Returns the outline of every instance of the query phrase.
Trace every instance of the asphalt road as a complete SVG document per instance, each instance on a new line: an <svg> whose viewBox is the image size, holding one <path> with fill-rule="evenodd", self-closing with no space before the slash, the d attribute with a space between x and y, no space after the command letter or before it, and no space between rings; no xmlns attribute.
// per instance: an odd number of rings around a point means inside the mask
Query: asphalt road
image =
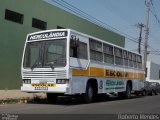
<svg viewBox="0 0 160 120"><path fill-rule="evenodd" d="M17 114L112 114L129 113L133 114L140 113L144 113L146 114L151 113L153 114L160 113L160 95L155 95L157 96L136 97L130 98L132 99L127 99L121 100L117 98L111 98L101 101L102 100L89 104L84 104L80 102L82 101L72 99L68 100L64 99L59 100L57 103L47 103L44 99L43 103L42 101L34 103L20 104L10 104L0 105L0 114L4 113Z"/></svg>

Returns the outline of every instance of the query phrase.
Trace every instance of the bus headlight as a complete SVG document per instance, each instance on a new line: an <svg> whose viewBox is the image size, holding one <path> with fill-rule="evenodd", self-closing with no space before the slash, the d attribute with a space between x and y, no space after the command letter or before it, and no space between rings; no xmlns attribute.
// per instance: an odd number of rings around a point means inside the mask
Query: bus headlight
<svg viewBox="0 0 160 120"><path fill-rule="evenodd" d="M29 79L24 79L23 82L25 84L31 84L31 80Z"/></svg>
<svg viewBox="0 0 160 120"><path fill-rule="evenodd" d="M56 84L67 84L69 81L69 79L56 79Z"/></svg>

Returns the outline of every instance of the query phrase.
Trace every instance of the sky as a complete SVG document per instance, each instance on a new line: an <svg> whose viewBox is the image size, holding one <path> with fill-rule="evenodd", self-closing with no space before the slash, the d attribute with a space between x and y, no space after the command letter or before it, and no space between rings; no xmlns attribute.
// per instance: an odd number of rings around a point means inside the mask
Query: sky
<svg viewBox="0 0 160 120"><path fill-rule="evenodd" d="M74 6L84 12L90 15L108 25L108 29L110 26L116 29L122 33L122 35L124 34L138 41L139 34L140 30L136 25L136 24L141 23L146 24L146 9L145 0L62 0ZM149 19L149 39L148 43L150 47L149 46L148 51L156 51L160 51L160 29L160 24L156 18L155 14L160 21L160 0L152 0L151 9ZM125 48L126 48L133 51L138 51L138 43L132 41L126 38L125 41ZM153 54L148 54L148 60L156 63L160 64L160 52L159 53L159 55L154 55L153 52L149 52ZM145 27L143 28L142 37L142 41L144 44L145 32ZM58 6L55 2L50 0L45 0L52 4ZM144 48L143 44L141 47L143 53ZM62 1L60 0L54 0L57 1Z"/></svg>

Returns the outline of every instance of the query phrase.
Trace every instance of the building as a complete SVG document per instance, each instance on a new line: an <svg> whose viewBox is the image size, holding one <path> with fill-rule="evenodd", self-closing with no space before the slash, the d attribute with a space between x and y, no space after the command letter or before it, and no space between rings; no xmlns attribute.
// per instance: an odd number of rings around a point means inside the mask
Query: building
<svg viewBox="0 0 160 120"><path fill-rule="evenodd" d="M111 31L98 26L84 19L63 10L46 2L42 0L1 0L0 9L0 64L0 89L19 89L20 87L22 82L21 77L21 61L24 43L27 34L32 32L37 31L48 29L65 28L70 28L105 40L118 45L124 47L125 39L124 37L118 34Z"/></svg>
<svg viewBox="0 0 160 120"><path fill-rule="evenodd" d="M149 61L147 61L147 74L146 81L155 82L159 82L160 84L160 65Z"/></svg>

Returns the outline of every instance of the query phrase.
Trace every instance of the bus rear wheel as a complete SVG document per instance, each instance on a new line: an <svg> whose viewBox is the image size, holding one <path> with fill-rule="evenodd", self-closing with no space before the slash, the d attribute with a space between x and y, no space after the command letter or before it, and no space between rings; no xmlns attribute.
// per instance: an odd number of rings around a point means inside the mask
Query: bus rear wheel
<svg viewBox="0 0 160 120"><path fill-rule="evenodd" d="M93 86L89 83L88 83L86 88L86 92L85 95L84 93L82 97L84 102L87 103L91 103L93 101L94 95L94 91Z"/></svg>
<svg viewBox="0 0 160 120"><path fill-rule="evenodd" d="M146 96L147 94L146 90L143 90L141 94L143 95L141 96Z"/></svg>
<svg viewBox="0 0 160 120"><path fill-rule="evenodd" d="M120 92L118 93L118 97L122 98L127 99L131 97L131 84L129 83L127 83L126 87L126 91L124 92Z"/></svg>
<svg viewBox="0 0 160 120"><path fill-rule="evenodd" d="M131 96L131 84L129 83L127 83L126 90L124 96L126 99L130 98Z"/></svg>

